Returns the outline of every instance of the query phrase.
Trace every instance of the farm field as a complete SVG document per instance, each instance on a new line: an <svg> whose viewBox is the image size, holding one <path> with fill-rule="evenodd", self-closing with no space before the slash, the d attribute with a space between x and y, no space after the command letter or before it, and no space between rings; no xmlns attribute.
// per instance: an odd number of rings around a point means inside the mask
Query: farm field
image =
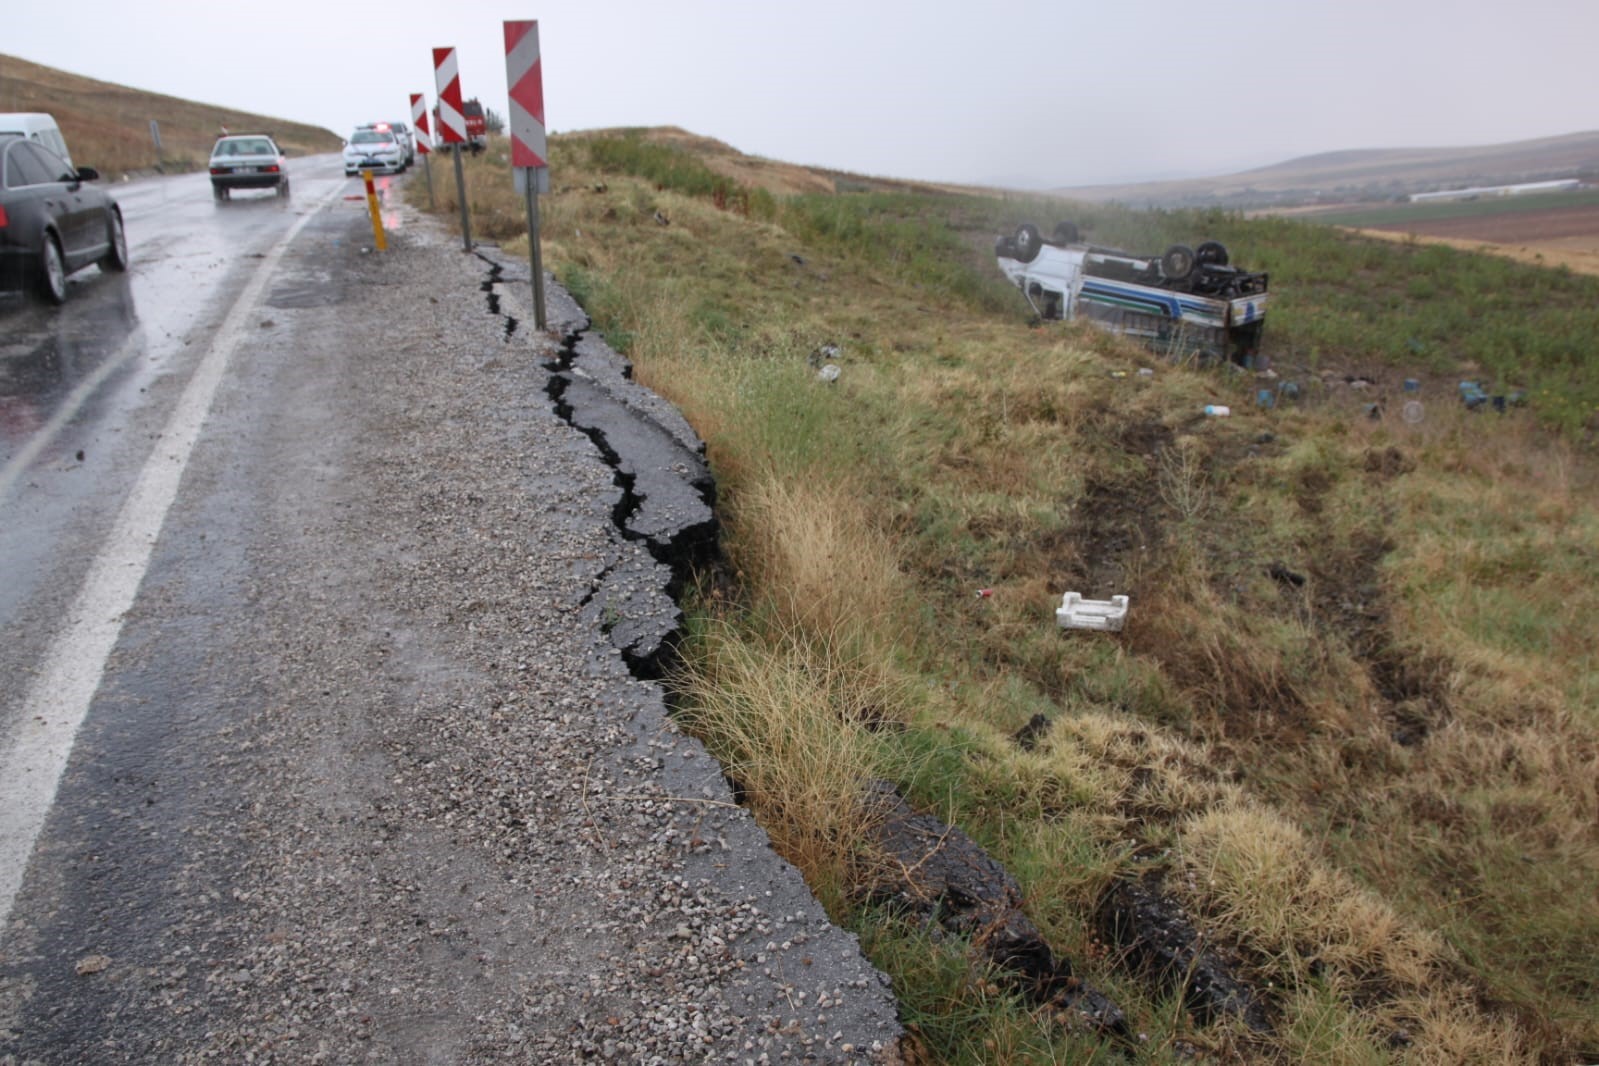
<svg viewBox="0 0 1599 1066"><path fill-rule="evenodd" d="M1563 267L1586 274L1599 274L1599 190L1570 193L1481 200L1461 203L1382 205L1364 209L1347 207L1294 213L1296 218L1345 226L1378 238L1433 242L1468 251L1481 251L1536 265Z"/></svg>

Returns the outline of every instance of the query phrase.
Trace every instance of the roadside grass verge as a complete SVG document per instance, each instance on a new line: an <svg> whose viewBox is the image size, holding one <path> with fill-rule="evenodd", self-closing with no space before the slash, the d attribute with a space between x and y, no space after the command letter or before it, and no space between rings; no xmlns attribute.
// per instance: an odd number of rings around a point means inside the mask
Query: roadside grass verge
<svg viewBox="0 0 1599 1066"><path fill-rule="evenodd" d="M1595 461L1577 384L1546 403L1576 365L1559 345L1529 348L1515 368L1534 403L1501 416L1466 413L1453 399L1453 376L1492 368L1464 345L1475 332L1510 331L1537 306L1560 338L1574 336L1599 287L1553 272L1349 238L1309 225L965 197L860 178L845 192L783 192L747 211L698 170L693 152L659 170L629 133L557 137L553 194L543 201L545 257L652 388L673 400L704 437L718 480L730 583L707 582L696 600L676 686L688 720L726 764L773 838L893 978L920 1053L932 1062L1185 1061L1192 1055L1332 1063L1568 1061L1599 1046L1593 943L1599 942L1599 721L1595 721ZM1119 340L1075 324L1029 328L1021 299L994 281L995 234L1073 216L1100 242L1140 248L1219 237L1239 263L1274 274L1268 343L1282 369L1426 378L1424 421L1366 417L1371 392L1330 384L1309 403L1254 409L1252 375L1170 366ZM912 802L969 832L1020 880L1029 915L1080 974L1123 1005L1135 1036L1124 1050L1027 1006L958 950L852 898L854 872L875 861L855 814L861 781L890 778ZM1109 884L1154 871L1269 1003L1271 1034L1197 1021L1097 940L1095 910ZM1121 636L1060 632L1050 613L1064 590L1133 598ZM1233 419L1204 419L1205 402L1232 404ZM831 385L815 375L822 358L842 369ZM1015 737L1042 718L1031 748Z"/></svg>

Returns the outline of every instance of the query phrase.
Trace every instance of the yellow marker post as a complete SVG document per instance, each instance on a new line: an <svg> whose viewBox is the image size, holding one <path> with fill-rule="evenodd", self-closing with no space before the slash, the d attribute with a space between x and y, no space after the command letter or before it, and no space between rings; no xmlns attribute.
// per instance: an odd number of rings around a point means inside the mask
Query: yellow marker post
<svg viewBox="0 0 1599 1066"><path fill-rule="evenodd" d="M375 246L378 251L386 251L386 236L382 226L379 206L376 194L371 170L363 168L362 173L365 186L366 195L373 227Z"/></svg>

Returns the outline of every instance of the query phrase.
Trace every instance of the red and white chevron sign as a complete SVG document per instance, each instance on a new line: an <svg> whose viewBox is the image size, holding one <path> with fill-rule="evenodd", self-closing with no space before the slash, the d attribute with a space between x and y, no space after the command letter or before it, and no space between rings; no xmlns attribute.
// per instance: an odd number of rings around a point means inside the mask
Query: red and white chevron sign
<svg viewBox="0 0 1599 1066"><path fill-rule="evenodd" d="M431 141L425 102L423 94L409 94L411 108L412 124L414 144L418 153L425 155L431 153Z"/></svg>
<svg viewBox="0 0 1599 1066"><path fill-rule="evenodd" d="M433 49L438 101L439 132L442 144L466 144L466 123L462 108L462 92L459 79L457 53L455 47Z"/></svg>
<svg viewBox="0 0 1599 1066"><path fill-rule="evenodd" d="M511 165L515 168L542 168L547 166L547 147L538 27L538 20L518 21L506 20L504 24L507 81L510 96L509 125L511 140Z"/></svg>

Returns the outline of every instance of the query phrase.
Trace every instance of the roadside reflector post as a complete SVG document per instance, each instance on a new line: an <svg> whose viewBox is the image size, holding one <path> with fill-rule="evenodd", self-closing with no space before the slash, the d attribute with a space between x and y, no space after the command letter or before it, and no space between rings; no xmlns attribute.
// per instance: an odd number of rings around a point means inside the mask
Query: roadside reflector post
<svg viewBox="0 0 1599 1066"><path fill-rule="evenodd" d="M466 141L466 126L462 106L462 92L459 79L457 53L454 47L433 48L438 104L439 132L443 143L452 147L458 199L460 205L461 223L464 250L470 252L472 248L468 207L461 157L461 147Z"/></svg>
<svg viewBox="0 0 1599 1066"><path fill-rule="evenodd" d="M386 236L382 225L379 205L374 185L372 171L364 168L362 172L368 206L372 222L376 251L386 251Z"/></svg>
<svg viewBox="0 0 1599 1066"><path fill-rule="evenodd" d="M422 156L429 200L430 211L437 210L429 163L429 157L432 151L424 94L414 93L409 95L411 107L413 139L417 153Z"/></svg>
<svg viewBox="0 0 1599 1066"><path fill-rule="evenodd" d="M547 145L538 26L537 20L513 21L507 20L504 24L511 144L511 161L516 189L525 196L529 242L529 252L536 328L541 331L547 328L543 272L540 245L538 193L549 193Z"/></svg>

